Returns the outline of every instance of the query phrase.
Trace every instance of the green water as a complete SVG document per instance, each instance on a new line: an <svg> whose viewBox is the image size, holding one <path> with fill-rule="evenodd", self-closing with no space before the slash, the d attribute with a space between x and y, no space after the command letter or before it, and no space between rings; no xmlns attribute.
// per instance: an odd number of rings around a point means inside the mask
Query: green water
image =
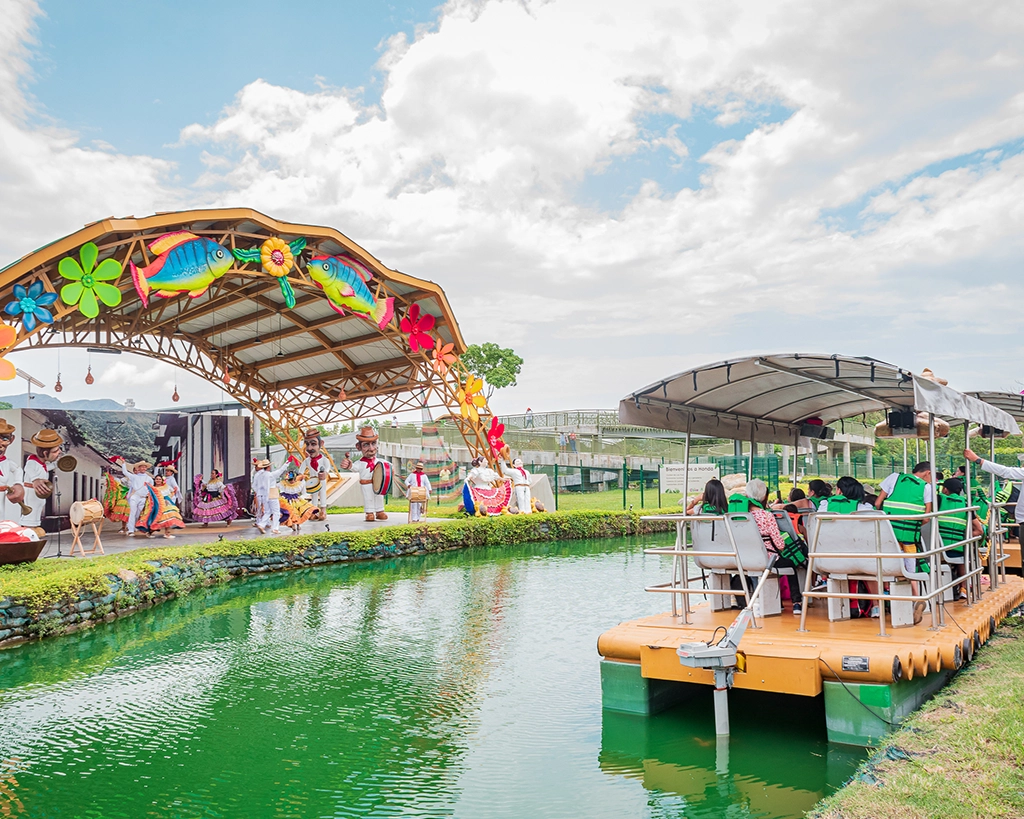
<svg viewBox="0 0 1024 819"><path fill-rule="evenodd" d="M666 579L667 564L640 551L648 539L561 543L466 552L259 576L221 586L94 630L0 652L0 817L398 817L796 817L842 782L860 759L856 753L827 746L817 704L733 697L733 736L728 748L716 747L710 699L648 720L602 712L596 636L618 621L660 611L665 598L642 592L645 584Z"/></svg>

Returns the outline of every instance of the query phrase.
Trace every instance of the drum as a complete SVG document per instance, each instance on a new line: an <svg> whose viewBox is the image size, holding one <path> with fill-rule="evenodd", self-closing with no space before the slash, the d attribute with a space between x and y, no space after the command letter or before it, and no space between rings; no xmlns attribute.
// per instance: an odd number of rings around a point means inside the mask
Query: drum
<svg viewBox="0 0 1024 819"><path fill-rule="evenodd" d="M427 494L427 490L425 486L414 486L409 489L408 499L410 503L416 503L423 504L427 503L428 498Z"/></svg>
<svg viewBox="0 0 1024 819"><path fill-rule="evenodd" d="M76 526L102 521L104 517L102 502L91 498L90 500L75 502L71 505L69 512L70 522Z"/></svg>
<svg viewBox="0 0 1024 819"><path fill-rule="evenodd" d="M385 461L378 461L374 467L372 474L372 487L374 494L385 496L390 493L392 484L392 471L391 464Z"/></svg>
<svg viewBox="0 0 1024 819"><path fill-rule="evenodd" d="M306 491L311 494L316 494L321 489L321 482L318 476L314 476L306 481L305 486Z"/></svg>

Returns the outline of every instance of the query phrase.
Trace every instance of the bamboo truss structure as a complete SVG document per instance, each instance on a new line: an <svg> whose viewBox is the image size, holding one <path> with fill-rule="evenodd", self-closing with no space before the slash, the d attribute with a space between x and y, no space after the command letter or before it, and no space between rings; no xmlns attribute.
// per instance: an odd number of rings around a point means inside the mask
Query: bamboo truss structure
<svg viewBox="0 0 1024 819"><path fill-rule="evenodd" d="M463 418L457 394L469 375L460 361L439 368L426 351L413 352L399 322L413 304L436 319L432 336L452 345L457 358L467 347L441 286L390 269L335 229L281 222L251 209L233 208L165 213L143 218L106 219L89 225L18 260L0 271L0 305L14 300L13 287L41 281L47 292L58 293L65 282L57 269L61 259L76 256L87 241L97 244L100 261L113 257L121 266L121 303L114 308L101 305L99 317L89 318L59 299L49 308L55 318L52 325L41 324L30 332L15 324L18 337L0 356L15 349L57 347L103 347L168 362L217 385L260 420L290 452L298 450L289 430L430 406L443 406L455 418L471 452L497 465L485 433L491 414L485 404L476 420ZM288 308L280 281L257 262L236 262L199 297L151 298L147 307L136 291L128 272L129 260L141 268L154 262L149 246L162 235L182 230L214 241L231 250L258 248L267 238L305 239L306 247L286 277L294 293L295 307ZM394 298L395 318L382 328L359 314L338 314L304 268L309 255L349 256L374 274L368 285L376 300Z"/></svg>

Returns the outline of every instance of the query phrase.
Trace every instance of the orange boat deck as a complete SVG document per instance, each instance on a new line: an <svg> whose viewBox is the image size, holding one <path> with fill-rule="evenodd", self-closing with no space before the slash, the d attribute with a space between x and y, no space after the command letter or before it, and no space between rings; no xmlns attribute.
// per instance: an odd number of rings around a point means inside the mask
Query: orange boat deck
<svg viewBox="0 0 1024 819"><path fill-rule="evenodd" d="M977 604L945 603L946 625L933 631L928 613L918 626L887 630L886 636L880 636L878 620L860 619L829 622L823 599L807 610L806 631L799 631L799 619L786 608L781 615L762 618L745 633L739 648L746 667L735 674L734 687L807 696L820 694L825 680L887 684L961 667L988 638L997 624L1014 608L1024 602L1024 579L1009 575L995 591L986 590ZM640 665L640 674L645 679L713 684L712 671L681 666L676 650L682 642L712 641L715 630L729 627L738 611L712 612L707 602L694 606L689 625L667 613L624 622L600 635L598 651L606 661Z"/></svg>

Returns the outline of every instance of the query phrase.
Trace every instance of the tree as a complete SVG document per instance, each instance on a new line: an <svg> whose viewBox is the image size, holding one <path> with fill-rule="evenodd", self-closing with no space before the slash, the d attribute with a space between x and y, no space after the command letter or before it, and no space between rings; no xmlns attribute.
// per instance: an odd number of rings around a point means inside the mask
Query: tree
<svg viewBox="0 0 1024 819"><path fill-rule="evenodd" d="M484 380L488 387L487 395L488 401L494 390L516 385L516 380L524 362L511 348L501 348L495 343L488 342L478 345L469 345L461 358L462 362L472 374Z"/></svg>

